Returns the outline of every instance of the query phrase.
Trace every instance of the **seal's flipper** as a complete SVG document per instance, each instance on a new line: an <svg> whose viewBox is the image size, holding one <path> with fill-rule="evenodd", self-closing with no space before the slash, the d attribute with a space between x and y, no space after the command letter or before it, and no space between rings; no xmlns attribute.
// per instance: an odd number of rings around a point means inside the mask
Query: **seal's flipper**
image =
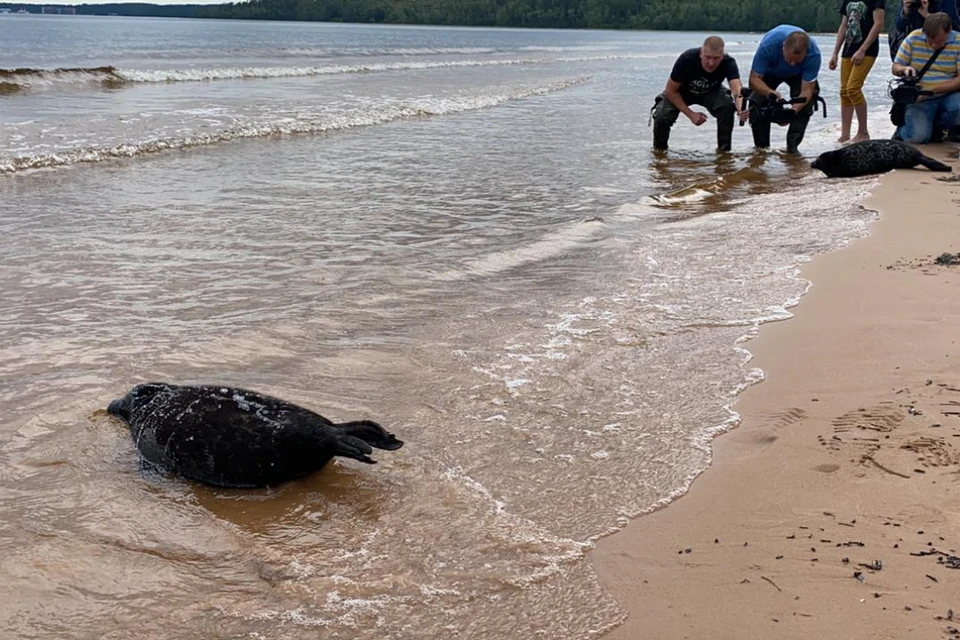
<svg viewBox="0 0 960 640"><path fill-rule="evenodd" d="M376 464L376 461L371 458L366 454L372 453L372 449L367 443L360 439L349 435L340 435L337 440L335 451L335 455L355 459L370 464Z"/></svg>
<svg viewBox="0 0 960 640"><path fill-rule="evenodd" d="M386 450L395 450L401 448L404 443L396 438L393 434L386 431L382 426L375 422L367 420L348 422L335 425L344 435L348 435L359 439L373 447Z"/></svg>
<svg viewBox="0 0 960 640"><path fill-rule="evenodd" d="M921 154L920 164L932 171L939 172L952 172L952 167L949 166L935 159Z"/></svg>

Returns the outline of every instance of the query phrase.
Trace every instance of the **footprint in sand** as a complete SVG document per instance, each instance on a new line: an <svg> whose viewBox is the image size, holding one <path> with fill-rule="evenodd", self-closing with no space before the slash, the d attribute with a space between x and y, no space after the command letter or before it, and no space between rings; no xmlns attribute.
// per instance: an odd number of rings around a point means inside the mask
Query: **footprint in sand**
<svg viewBox="0 0 960 640"><path fill-rule="evenodd" d="M960 457L954 448L943 439L938 437L919 437L907 441L899 448L917 453L921 464L926 467L939 467L960 464Z"/></svg>
<svg viewBox="0 0 960 640"><path fill-rule="evenodd" d="M836 418L831 422L834 428L833 435L829 438L822 436L818 438L821 444L834 451L839 451L843 445L852 445L870 452L880 448L881 435L887 435L895 429L905 418L905 412L890 404L881 403L870 407L855 409Z"/></svg>
<svg viewBox="0 0 960 640"><path fill-rule="evenodd" d="M766 428L765 431L757 434L753 437L753 441L759 444L769 444L777 440L779 437L776 432L802 421L806 418L807 414L803 409L793 407L782 410L763 414L763 423Z"/></svg>

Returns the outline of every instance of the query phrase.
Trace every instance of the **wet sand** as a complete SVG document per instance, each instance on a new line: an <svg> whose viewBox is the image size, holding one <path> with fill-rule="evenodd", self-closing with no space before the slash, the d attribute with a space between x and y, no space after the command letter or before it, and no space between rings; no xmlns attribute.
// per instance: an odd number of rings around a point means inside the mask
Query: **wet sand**
<svg viewBox="0 0 960 640"><path fill-rule="evenodd" d="M865 205L881 212L869 235L841 250L814 258L801 272L813 285L787 321L768 324L745 347L755 356L750 365L763 369L767 379L744 392L736 406L743 424L714 441L714 463L695 482L689 493L668 507L633 521L624 531L600 541L590 556L604 586L630 614L624 625L604 636L605 640L791 638L960 638L960 346L960 265L936 264L941 253L960 253L960 183L920 170L888 173ZM960 170L952 145L925 149Z"/></svg>

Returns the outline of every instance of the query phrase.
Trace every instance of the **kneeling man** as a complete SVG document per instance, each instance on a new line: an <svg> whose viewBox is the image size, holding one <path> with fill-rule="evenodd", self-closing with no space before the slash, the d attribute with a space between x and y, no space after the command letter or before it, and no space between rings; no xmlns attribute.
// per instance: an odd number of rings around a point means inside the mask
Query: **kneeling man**
<svg viewBox="0 0 960 640"><path fill-rule="evenodd" d="M923 28L914 31L908 35L899 48L892 69L893 75L917 78L923 71L919 84L920 89L933 93L928 96L921 96L917 102L906 105L904 123L896 131L895 138L914 143L927 143L944 129L949 129L960 125L960 54L960 36L951 30L951 19L945 12L930 14L924 21ZM935 53L937 57L930 63Z"/></svg>

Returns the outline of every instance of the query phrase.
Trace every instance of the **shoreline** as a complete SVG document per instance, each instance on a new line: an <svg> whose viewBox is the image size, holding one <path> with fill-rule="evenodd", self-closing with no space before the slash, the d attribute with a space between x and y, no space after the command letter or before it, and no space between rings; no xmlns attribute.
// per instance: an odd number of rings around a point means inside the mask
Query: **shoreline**
<svg viewBox="0 0 960 640"><path fill-rule="evenodd" d="M602 636L606 640L695 638L960 638L960 353L955 336L960 313L960 266L936 265L935 258L945 252L960 253L960 183L936 180L937 175L909 169L885 175L863 205L880 211L868 234L801 266L801 276L813 283L787 321L767 323L743 347L754 355L750 365L764 370L765 380L742 391L734 407L741 417L741 425L713 439L711 465L695 479L688 492L665 507L633 520L624 530L600 540L588 556L604 589L629 613L625 623ZM955 145L937 145L923 150L960 170L960 163L946 155Z"/></svg>

